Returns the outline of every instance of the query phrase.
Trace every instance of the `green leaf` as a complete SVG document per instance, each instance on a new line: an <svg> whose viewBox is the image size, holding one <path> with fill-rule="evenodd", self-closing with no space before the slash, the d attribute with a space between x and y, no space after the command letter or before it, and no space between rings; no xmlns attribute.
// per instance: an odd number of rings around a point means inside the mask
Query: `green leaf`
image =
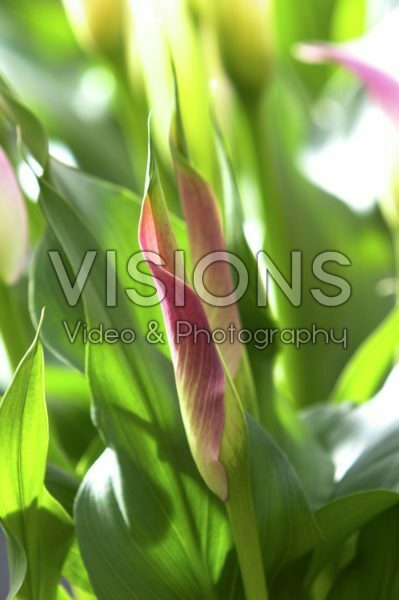
<svg viewBox="0 0 399 600"><path fill-rule="evenodd" d="M399 414L397 396L399 370L395 367L380 392L369 402L359 405L342 404L335 406L316 407L305 414L305 421L331 457L335 466L335 483L333 496L337 497L361 491L374 489L399 490L398 466L399 462Z"/></svg>
<svg viewBox="0 0 399 600"><path fill-rule="evenodd" d="M397 600L399 593L399 512L398 507L395 506L378 516L366 527L361 532L357 545L356 554L352 562L337 580L327 600L362 600L366 598L373 600Z"/></svg>
<svg viewBox="0 0 399 600"><path fill-rule="evenodd" d="M55 597L61 571L62 564L69 546L72 530L70 520L63 510L44 488L45 469L48 446L48 429L44 390L43 354L39 340L40 324L34 341L18 368L11 384L4 396L0 408L0 478L2 482L2 489L0 499L0 519L7 538L10 569L10 587L9 598L13 598L20 589L20 596L40 600L50 600Z"/></svg>
<svg viewBox="0 0 399 600"><path fill-rule="evenodd" d="M316 549L313 555L311 567L307 579L309 583L328 563L342 552L343 542L351 535L362 528L375 517L399 502L399 494L391 492L379 490L360 492L346 496L333 501L320 509L315 516L322 535L323 540Z"/></svg>
<svg viewBox="0 0 399 600"><path fill-rule="evenodd" d="M87 449L98 437L90 416L90 389L87 381L79 371L72 371L64 366L49 365L46 369L46 381L47 399L50 427L50 440L58 444L59 449L64 455L70 467L75 466ZM48 460L64 469L69 470L65 464L53 460L53 456L49 455Z"/></svg>
<svg viewBox="0 0 399 600"><path fill-rule="evenodd" d="M80 547L97 597L101 600L110 600L124 598L172 599L177 598L212 598L212 588L205 575L204 557L201 557L200 539L195 543L184 515L185 510L173 495L177 488L163 485L162 474L155 461L156 480L152 473L129 460L122 460L111 450L107 450L88 473L77 499L75 519ZM219 544L224 547L226 535L223 531L223 519L219 518L211 525L215 535L218 530Z"/></svg>
<svg viewBox="0 0 399 600"><path fill-rule="evenodd" d="M66 301L59 281L49 259L49 251L59 248L60 244L48 227L42 237L35 252L29 290L31 311L34 322L38 322L42 305L46 305L47 311L47 317L43 325L42 338L44 343L55 355L83 372L85 349L80 335L72 345L66 333L66 326L73 332L77 322L84 321L84 309L81 300L73 308ZM63 262L70 277L70 281L74 280L71 269L64 254Z"/></svg>
<svg viewBox="0 0 399 600"><path fill-rule="evenodd" d="M152 517L159 511L156 523L162 524L158 534L155 530L150 517L145 524L150 541L154 534L161 535L164 528L170 531L172 548L177 543L179 561L187 554L183 577L191 581L199 596L216 582L224 561L227 546L232 546L227 520L216 499L210 498L199 479L187 448L179 414L170 362L142 339L134 317L136 313L128 303L124 294L120 293L117 307L107 309L104 295L105 255L99 256L82 293L88 327L102 323L104 327L133 328L139 333L134 344L90 344L88 366L94 404L94 415L96 424L111 450L106 451L120 460L129 479L123 481L123 492L129 493L129 507L133 501L130 496L137 493L141 509L145 496ZM141 597L142 584L131 570L127 574L126 559L121 560L112 540L117 539L119 546L130 554L137 551L137 562L146 578L145 589L154 584L154 558L143 556L142 548L144 533L132 541L128 525L120 530L123 519L118 506L116 512L109 512L109 519L96 519L96 528L91 527L91 519L99 514L103 515L103 501L108 505L108 496L101 491L109 479L118 478L118 471L113 469L111 473L97 469L100 478L92 481L90 471L82 486L76 505L77 532L83 557L94 588L100 598L121 598L124 584L117 585L109 573L119 573L130 585L130 590L139 585L138 597ZM113 210L105 224L97 223L94 229L88 219L79 214L76 205L62 197L52 186L42 181L42 205L47 219L64 249L72 268L77 271L86 249L102 248L100 237L101 229L108 228L108 241L113 232L112 215L117 213L117 204L113 203ZM175 463L177 457L184 462L184 473L188 471L195 481L190 492L184 489L185 474L175 474L181 466ZM161 486L161 497L150 502L148 498L148 476L155 482L156 495ZM216 552L218 556L210 565L201 553ZM211 531L200 542L203 550L198 547L198 531L207 531ZM130 210L125 216L124 229L130 230ZM175 569L176 561L170 560L163 570ZM173 523L167 507L167 502L173 503ZM210 543L210 535L218 537L221 545ZM193 513L200 522L192 528ZM153 377L147 366L151 364L157 375ZM159 561L163 562L164 554L158 548ZM75 200L83 193L83 188L73 196ZM215 570L212 580L207 568ZM111 484L120 490L120 481ZM139 476L144 478L142 492ZM115 531L120 531L120 537L116 537ZM176 431L177 426L181 427L179 435ZM191 513L191 501L195 507ZM217 525L209 525L214 519ZM168 547L168 536L164 546Z"/></svg>
<svg viewBox="0 0 399 600"><path fill-rule="evenodd" d="M398 347L399 329L399 309L394 309L381 324L365 341L357 350L345 367L332 393L331 398L334 402L350 401L360 403L370 399L377 391L393 362L395 353Z"/></svg>
<svg viewBox="0 0 399 600"><path fill-rule="evenodd" d="M17 100L13 92L3 78L0 77L0 110L9 121L17 128L20 138L34 158L43 169L46 167L48 155L48 144L46 134L40 122L33 114L33 113Z"/></svg>
<svg viewBox="0 0 399 600"><path fill-rule="evenodd" d="M265 566L272 580L285 567L306 554L320 542L320 533L316 522L308 506L303 490L296 474L286 457L262 427L252 418L248 416L250 458L251 476L254 501Z"/></svg>
<svg viewBox="0 0 399 600"><path fill-rule="evenodd" d="M61 232L64 224L47 200L51 192L43 181L43 206L47 214L53 234L53 249L63 250L61 255L66 257L74 276L70 279L74 281L86 252L90 250L98 250L97 262L102 261L107 250L115 251L117 260L116 271L119 280L117 302L121 302L121 296L126 297L125 290L133 289L143 296L148 296L151 289L148 285L132 279L128 272L127 265L131 256L140 251L137 235L141 206L141 200L129 190L89 176L79 171L52 160L51 165L51 173L53 180L53 191L57 190L70 215L67 222L72 223L77 219L84 226L85 232L79 246L80 255L76 254L73 261L69 254L69 247L65 243L65 237ZM51 302L55 312L54 325L50 340L50 326L47 331L49 344L60 354L82 368L83 352L79 338L71 348L62 322L62 315L69 313L70 317L63 317L73 326L81 317L81 310L69 306L60 289L52 294ZM42 279L46 279L46 286L51 285L51 290L60 286L49 258L43 255L44 247L39 254L32 291L34 303L34 312L38 314L39 302L42 298L41 287ZM137 325L143 335L147 333L149 321L156 320L159 324L159 332L165 334L159 305L142 308L130 301L129 308ZM172 224L180 249L187 250L187 241L185 227L180 219L172 215ZM169 356L168 344L158 344L157 349ZM104 297L105 281L105 270L102 275L101 293ZM139 268L148 274L144 261ZM69 241L73 238L73 232L67 232ZM113 265L110 270L111 278L114 271Z"/></svg>
<svg viewBox="0 0 399 600"><path fill-rule="evenodd" d="M103 433L109 447L86 475L75 505L76 532L83 558L96 594L100 600L111 600L125 597L140 598L211 597L221 572L227 552L232 544L228 522L222 506L201 480L189 453L175 395L158 377L153 381L154 391L132 393L136 385L127 354L103 345L90 347L89 365L97 425Z"/></svg>
<svg viewBox="0 0 399 600"><path fill-rule="evenodd" d="M45 482L47 488L52 495L63 507L68 514L72 515L74 500L79 486L80 480L72 474L55 465L49 464L47 468Z"/></svg>
<svg viewBox="0 0 399 600"><path fill-rule="evenodd" d="M80 594L83 593L90 595L94 598L92 587L90 583L88 575L83 563L79 548L75 540L69 552L63 568L63 575L72 587L75 594L78 598L80 600Z"/></svg>

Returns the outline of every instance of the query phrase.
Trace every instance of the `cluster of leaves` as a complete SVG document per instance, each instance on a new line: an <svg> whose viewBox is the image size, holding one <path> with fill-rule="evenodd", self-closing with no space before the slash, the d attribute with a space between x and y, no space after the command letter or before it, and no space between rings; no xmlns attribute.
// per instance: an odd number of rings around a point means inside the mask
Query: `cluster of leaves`
<svg viewBox="0 0 399 600"><path fill-rule="evenodd" d="M142 71L128 74L126 58L110 37L95 37L107 66L97 57L96 69L107 69L116 83L115 111L123 125L110 116L88 124L83 134L66 83L64 95L48 84L56 68L37 48L30 65L38 82L37 108L53 138L62 137L89 175L54 158L45 128L3 79L0 83L1 139L15 163L29 165L40 188L39 202L28 200L31 264L18 283L1 283L0 332L15 374L0 403L0 522L8 548L8 598L47 600L69 598L88 600L231 598L354 599L396 599L399 588L397 544L399 523L399 411L396 400L399 372L394 368L399 328L399 314L390 297L380 298L375 291L376 283L393 276L394 253L389 233L377 210L361 215L309 183L295 169L295 156L304 143L310 109L324 90L332 71L295 64L289 55L293 44L309 37L335 41L359 34L366 1L356 1L349 12L345 0L310 0L287 7L283 0L275 0L275 74L265 73L271 60L254 60L270 49L256 29L244 41L249 63L238 57L230 27L244 26L245 2L222 3L216 24L221 58L232 83L210 109L205 85L208 75L200 41L210 27L204 1L171 16L183 24L167 31L180 92L171 139L172 153L164 140L170 118L154 114L149 180L143 203L140 196L147 157L147 108L158 100L154 78L157 50L169 75L170 56L159 40L150 63L136 26ZM240 368L231 369L228 353L205 364L196 360L187 390L172 343L152 347L144 340L149 321L163 322L160 306L141 308L130 302L124 292L132 283L124 268L130 256L156 238L158 247L169 252L172 236L193 262L220 242L215 197L220 199L227 248L242 258L250 271L250 290L231 318L251 329L273 327L349 327L349 349L310 343L299 350L290 347L240 350ZM244 221L256 221L258 232L273 261L288 272L291 250L300 248L309 264L318 252L334 248L348 255L353 263L348 276L354 293L345 305L331 310L304 296L300 307L293 307L278 293L276 314L255 306L256 262L244 233ZM228 494L207 461L208 431L198 430L190 408L198 382L206 379L233 391L224 393L225 429L239 422L218 457L227 471ZM61 7L53 8L54 31L41 28L27 0L19 14L13 3L4 2L3 15L20 33L27 25L57 47L57 62L87 64L70 38ZM73 280L88 250L99 252L76 306L68 306L47 252L58 248ZM70 344L63 322L73 329L77 322L121 330L129 327L139 333L133 344ZM117 307L107 307L103 274L117 268ZM9 61L25 73L29 42L19 64L10 42ZM267 585L247 579L251 567L264 573ZM314 285L310 268L304 275L304 291ZM116 250L118 265L107 263L108 249ZM204 211L189 212L194 196ZM169 309L161 332L168 333ZM135 284L137 290L148 294L148 286ZM173 75L167 87L173 99ZM229 415L238 401L238 417ZM168 278L168 269L153 275ZM237 478L233 469L243 459ZM53 4L42 1L44 13ZM342 89L355 86L345 81ZM11 27L5 45L12 39Z"/></svg>

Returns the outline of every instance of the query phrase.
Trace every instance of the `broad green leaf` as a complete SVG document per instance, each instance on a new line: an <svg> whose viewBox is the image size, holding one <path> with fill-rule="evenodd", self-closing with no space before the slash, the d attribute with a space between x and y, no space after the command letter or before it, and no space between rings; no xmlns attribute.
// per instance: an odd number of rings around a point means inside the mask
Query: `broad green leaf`
<svg viewBox="0 0 399 600"><path fill-rule="evenodd" d="M96 411L96 421L110 447L98 460L86 476L78 496L75 512L79 545L95 591L99 599L111 600L125 597L140 598L208 597L219 579L227 551L232 545L227 519L219 502L205 487L199 477L189 453L174 393L156 379L151 383L156 389L131 394L136 386L128 354L103 345L90 347L89 372ZM114 580L110 576L111 571L116 576Z"/></svg>
<svg viewBox="0 0 399 600"><path fill-rule="evenodd" d="M125 290L133 289L143 296L148 296L151 287L131 278L127 269L128 259L140 250L136 234L140 214L141 202L136 195L125 189L86 175L74 169L69 168L56 161L51 161L51 171L54 183L75 215L84 222L87 232L95 241L93 246L81 244L80 261L76 260L71 267L74 275L70 280L74 281L86 252L93 249L98 251L97 262L103 259L107 250L115 251L117 275L121 283L117 303L121 295L125 295ZM160 324L159 331L165 335L159 306L141 308L130 302L130 308L134 313L134 317L143 334L147 334L149 321L155 320ZM46 277L46 287L51 282L59 286L53 267L48 257L45 266L46 256L40 256L40 274L38 263L37 276L32 293L36 293L35 312L38 312L38 302L41 298L40 286L42 278ZM52 344L58 346L57 351L72 359L82 367L82 350L68 348L68 338L61 322L54 330ZM52 294L52 303L57 304L57 314L71 313L68 323L75 324L81 316L80 310L69 307L61 291L59 290ZM182 221L176 217L171 218L180 249L187 249L186 233ZM52 249L64 248L67 259L71 262L63 242L60 238ZM169 356L169 352L167 344L159 344L157 349ZM81 335L79 331L78 339L73 345L81 346ZM112 280L113 266L109 272ZM106 284L104 272L103 289Z"/></svg>
<svg viewBox="0 0 399 600"><path fill-rule="evenodd" d="M0 519L7 538L10 569L10 600L19 592L19 597L41 600L50 600L55 597L63 562L71 540L72 528L69 518L61 507L44 488L45 469L48 446L48 429L44 390L43 352L39 341L40 324L38 332L31 347L20 364L10 386L2 400L0 408L0 441L2 448L0 455L0 474L2 485L0 500Z"/></svg>
<svg viewBox="0 0 399 600"><path fill-rule="evenodd" d="M186 510L176 498L176 488L170 486L164 487L162 472L154 455L155 477L148 467L144 468L130 460L118 458L115 452L109 449L95 464L89 472L79 493L75 515L78 539L84 560L89 572L95 593L99 600L109 600L125 598L160 598L164 600L178 598L212 598L212 584L201 550L201 533L195 524L195 538L184 515ZM214 535L218 535L219 543L224 548L226 535L223 531L223 518L219 517L212 525Z"/></svg>
<svg viewBox="0 0 399 600"><path fill-rule="evenodd" d="M362 600L366 598L373 600L379 600L383 598L387 600L395 600L399 594L399 573L398 566L399 544L399 509L395 506L378 516L366 527L361 532L357 545L355 557L338 579L329 595L327 600Z"/></svg>
<svg viewBox="0 0 399 600"><path fill-rule="evenodd" d="M77 542L75 540L71 547L65 562L63 570L63 575L71 586L78 600L81 600L81 595L85 594L94 598L92 587L89 580L88 574L84 566Z"/></svg>
<svg viewBox="0 0 399 600"><path fill-rule="evenodd" d="M80 335L72 344L66 332L66 326L72 333L78 321L84 321L84 309L81 301L75 306L71 306L67 303L55 271L50 261L49 252L61 246L49 228L46 229L36 250L32 267L32 275L30 281L30 301L33 320L37 322L40 314L40 306L47 305L47 316L43 327L42 338L44 342L54 354L83 372L85 349ZM63 262L72 282L74 278L64 254L63 255Z"/></svg>
<svg viewBox="0 0 399 600"><path fill-rule="evenodd" d="M0 77L0 110L4 115L16 128L19 134L20 138L39 165L44 169L46 165L48 156L48 144L46 134L41 124L31 112L16 99L14 93L4 79Z"/></svg>
<svg viewBox="0 0 399 600"><path fill-rule="evenodd" d="M248 416L251 475L255 508L260 536L265 566L272 579L285 567L306 554L320 542L320 531L307 503L303 490L294 470L284 454L260 425L252 418Z"/></svg>
<svg viewBox="0 0 399 600"><path fill-rule="evenodd" d="M154 347L147 343L141 334L134 319L132 308L118 281L117 285L118 303L117 307L107 307L104 277L107 262L103 252L99 252L83 292L86 320L85 325L88 329L102 325L105 330L111 327L119 331L129 328L138 335L133 344L120 342L110 345L113 351L110 356L114 362L122 356L129 366L133 373L131 389L125 388L129 395L135 394L138 404L143 406L139 413L148 412L148 407L145 403L145 395L148 389L152 390L154 383L148 371L147 364L159 365L161 369L164 362L163 357ZM50 186L42 181L42 204L47 220L56 233L73 269L78 270L82 257L88 248L95 249L99 248L99 244L83 221L69 203ZM94 345L97 349L101 344L87 344L91 349ZM162 376L158 384L162 384Z"/></svg>
<svg viewBox="0 0 399 600"><path fill-rule="evenodd" d="M399 479L398 475L399 463L399 426L397 421L391 426L387 426L385 431L381 432L377 439L373 438L371 433L368 446L352 465L339 482L336 489L336 495L345 495L357 490L364 490L376 488L388 489L392 490L399 491Z"/></svg>
<svg viewBox="0 0 399 600"><path fill-rule="evenodd" d="M358 531L378 515L399 502L399 494L391 492L379 490L360 492L342 497L331 502L317 511L315 517L323 539L314 552L310 569L307 580L312 581L319 571L342 552L342 544L349 536Z"/></svg>
<svg viewBox="0 0 399 600"><path fill-rule="evenodd" d="M303 421L300 415L283 396L277 395L275 399L275 405L269 410L268 419L263 422L265 428L272 437L274 441L284 453L293 467L300 481L307 500L313 510L325 504L330 498L334 488L334 464L326 449L322 446L314 432ZM269 423L273 423L275 428L271 429ZM270 416L274 417L273 422Z"/></svg>
<svg viewBox="0 0 399 600"><path fill-rule="evenodd" d="M332 393L331 400L337 402L350 401L359 403L369 400L377 391L392 364L398 346L399 332L399 311L395 308L381 324L365 341L354 354L344 369Z"/></svg>
<svg viewBox="0 0 399 600"><path fill-rule="evenodd" d="M158 453L149 452L145 439L153 429L167 432L166 439L177 442L175 429L179 421L173 381L168 361L138 335L137 340L132 344L89 344L89 373L94 401L94 415L97 426L112 449L126 461L126 450L130 451L127 469L135 469L136 461L141 457L145 466L139 470L156 469L155 480L158 485L161 475ZM42 182L42 205L48 221L62 244L72 268L78 270L85 249L98 247L98 243L83 220L72 206L49 185ZM107 309L104 296L104 255L94 266L83 293L83 297L88 327L102 323L106 328L112 326L120 330L127 327L137 328L131 310L121 292L116 309ZM91 538L88 533L81 534L78 524L78 535L84 560L95 588L105 586L104 597L108 600L113 589L116 598L123 597L113 582L112 590L109 572L104 582L104 573L108 572L103 564L99 570L100 561L96 551L103 546L96 540L86 551L82 545ZM185 531L190 529L186 495L175 482L174 467L168 464L162 492L175 499L179 506L173 513L182 515L182 527ZM107 558L107 563L113 565L113 572L124 566L111 545L108 528L101 539L111 553ZM198 581L208 590L210 577L202 558L196 568ZM202 500L199 514L205 523L216 513L209 510L207 501ZM213 568L220 571L225 556L225 542L221 546L220 558L213 562ZM190 495L196 503L201 497L197 488L203 485L197 481ZM222 513L222 525L210 529L219 536L222 526L228 531L226 518ZM195 557L199 552L196 543L189 541ZM193 471L194 466L188 453L185 460ZM98 522L95 530L89 529L94 535L102 531ZM207 537L203 544L205 548L213 548ZM157 377L153 377L147 366L156 369ZM122 538L130 534L128 530L121 532ZM182 454L180 449L175 451L174 457ZM230 536L226 534L227 544L231 545ZM154 576L152 563L151 570L147 572ZM161 520L165 516L162 509ZM103 520L104 527L108 524Z"/></svg>
<svg viewBox="0 0 399 600"><path fill-rule="evenodd" d="M316 407L305 414L305 421L333 460L335 467L335 483L333 496L337 497L361 491L376 489L383 489L395 491L399 489L398 465L399 457L398 433L399 423L399 415L397 397L399 370L395 367L380 392L369 402L359 405L341 404L337 406Z"/></svg>

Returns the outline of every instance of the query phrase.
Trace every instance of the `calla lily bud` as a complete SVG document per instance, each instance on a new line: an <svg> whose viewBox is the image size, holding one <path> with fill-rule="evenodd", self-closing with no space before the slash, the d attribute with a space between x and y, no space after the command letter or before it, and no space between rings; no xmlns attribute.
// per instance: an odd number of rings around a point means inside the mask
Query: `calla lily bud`
<svg viewBox="0 0 399 600"><path fill-rule="evenodd" d="M271 29L271 0L215 0L216 22L220 50L225 69L236 87L244 96L252 96L260 94L264 89L270 77L273 60L273 46Z"/></svg>
<svg viewBox="0 0 399 600"><path fill-rule="evenodd" d="M81 45L89 50L99 52L105 55L114 55L119 53L123 45L124 32L125 4L125 0L63 0L66 12L71 23L74 32Z"/></svg>
<svg viewBox="0 0 399 600"><path fill-rule="evenodd" d="M26 209L23 197L19 187L11 164L3 149L0 146L0 280L7 284L12 284L16 282L22 272L25 262L27 250L28 229Z"/></svg>
<svg viewBox="0 0 399 600"><path fill-rule="evenodd" d="M177 247L155 165L150 155L149 166L148 188L143 201L139 230L139 242L160 294L164 289L165 295L161 304L171 351L181 412L191 453L201 475L208 486L221 500L227 501L229 497L229 482L247 461L246 444L247 434L244 414L235 390L215 344L209 343L204 335L196 340L191 336L180 337L178 333L179 323L185 323L211 335L212 331L201 299L189 285L181 281L174 273L174 252ZM178 285L184 285L185 304L181 306L175 303L175 290ZM154 262L154 253L162 258L161 264Z"/></svg>

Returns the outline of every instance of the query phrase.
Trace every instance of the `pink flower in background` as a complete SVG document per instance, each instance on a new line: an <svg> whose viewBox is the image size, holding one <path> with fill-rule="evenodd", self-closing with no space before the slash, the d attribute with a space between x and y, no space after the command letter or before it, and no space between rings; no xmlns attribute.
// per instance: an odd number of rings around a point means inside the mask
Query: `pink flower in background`
<svg viewBox="0 0 399 600"><path fill-rule="evenodd" d="M4 151L0 146L0 280L7 284L12 284L17 281L23 270L25 263L27 251L28 232L27 215L24 199L16 179L13 167Z"/></svg>
<svg viewBox="0 0 399 600"><path fill-rule="evenodd" d="M399 8L387 16L368 34L360 39L337 45L320 42L299 44L295 49L295 54L301 61L312 63L321 63L330 61L340 64L360 78L366 87L370 95L394 122L399 128Z"/></svg>

